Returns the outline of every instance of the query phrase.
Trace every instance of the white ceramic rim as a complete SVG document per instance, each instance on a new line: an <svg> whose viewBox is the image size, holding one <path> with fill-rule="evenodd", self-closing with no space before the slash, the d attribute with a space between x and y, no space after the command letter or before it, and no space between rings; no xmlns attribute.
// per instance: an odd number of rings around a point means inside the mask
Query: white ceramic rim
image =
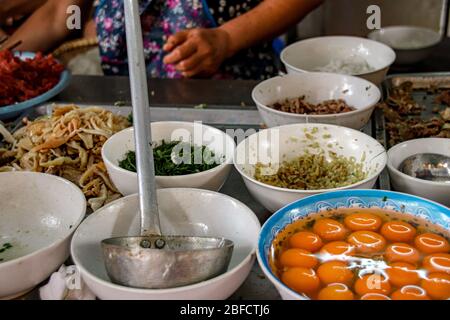
<svg viewBox="0 0 450 320"><path fill-rule="evenodd" d="M238 264L233 268L218 276L208 280L198 283L186 286L166 289L151 289L135 288L123 286L101 279L84 268L80 262L73 253L74 249L74 242L72 239L70 251L72 259L75 264L81 271L83 273L94 281L110 288L117 290L123 290L137 294L171 294L188 290L200 288L219 281L237 272L246 264L252 260L256 253L258 245L258 241L256 241L255 246L247 256ZM192 188L168 188L158 190L158 192L181 191L186 190L212 194L222 196L233 201L245 209L247 213L259 227L261 231L261 224L253 211L240 201L224 194L212 191ZM136 194L132 194L109 203L101 209L105 209L108 207L127 198L136 197ZM98 211L93 213L84 220L86 221L96 214L100 209ZM73 239L75 238L78 232L78 227L74 234Z"/></svg>
<svg viewBox="0 0 450 320"><path fill-rule="evenodd" d="M272 186L258 181L241 170L240 166L236 162L237 152L236 150L235 156L233 162L236 169L241 175L244 178L260 186L265 187L272 190L285 192L299 194L309 194L313 195L318 193L322 193L341 190L351 189L358 186L370 181L378 177L386 166L387 162L387 154L386 149L384 152L374 156L373 159L384 155L384 159L382 164L375 173L369 176L365 179L358 182L350 185L337 188L329 189L306 190L290 189ZM272 130L287 127L307 126L322 127L334 127L341 130L344 129L353 131L359 134L367 136L379 145L384 149L385 149L377 140L357 130L345 127L333 125L325 124L292 124L278 127L271 128L259 131L257 134L268 130ZM240 145L246 142L250 137L241 142L236 149L237 150Z"/></svg>
<svg viewBox="0 0 450 320"><path fill-rule="evenodd" d="M218 171L222 170L226 166L232 164L233 160L233 157L228 157L225 153L225 161L220 165L205 171L185 175L169 176L156 176L157 178L161 178L169 180L173 180L178 179L184 177L192 177L190 178L198 177ZM110 141L106 141L102 148L101 153L103 161L121 173L129 176L130 177L137 177L137 173L127 170L122 168L106 157L104 153L104 149L111 144L111 140L107 139ZM235 154L236 144L230 136L224 132L216 128L207 125L201 124L202 127L215 131L223 135L232 144L234 149L230 153ZM193 125L193 122L171 121L159 121L157 122L152 122L155 124L181 124L185 125L188 124ZM120 131L114 135L127 131L133 131L135 127L131 127ZM110 136L110 139L115 136Z"/></svg>
<svg viewBox="0 0 450 320"><path fill-rule="evenodd" d="M365 38L360 37L348 36L327 36L323 37L316 37L303 40L294 43L283 49L280 55L281 62L290 68L298 72L309 73L313 71L306 70L296 67L286 62L285 56L288 49L301 42L317 41L319 39L325 40L328 39L341 39L345 38L352 39L356 39L360 41L376 43L375 44L385 48L382 48L390 52L393 56L392 61L389 61L386 65L375 70L367 73L351 74L351 76L368 76L379 72L391 66L395 62L396 58L396 54L394 50L390 47L383 43L373 40Z"/></svg>
<svg viewBox="0 0 450 320"><path fill-rule="evenodd" d="M13 172L5 172L0 174L13 174L40 175L44 175L67 185L75 191L83 202L83 208L80 216L77 221L73 224L71 229L68 229L69 232L62 238L45 247L39 249L30 253L12 260L9 260L0 264L0 268L14 264L22 262L25 260L30 258L35 255L38 255L46 251L48 251L58 246L65 241L66 241L69 236L76 231L78 227L84 219L86 215L86 210L87 204L85 196L82 192L76 185L69 181L58 176L48 174L44 173L32 172L18 171Z"/></svg>
<svg viewBox="0 0 450 320"><path fill-rule="evenodd" d="M356 115L367 111L372 108L380 101L381 97L381 92L379 88L373 83L361 78L353 76L339 74L319 72L307 72L299 74L293 75L293 77L298 76L306 76L311 74L315 74L324 76L328 76L348 78L349 77L356 81L365 82L369 86L373 86L378 97L378 98L374 103L358 109L349 112L334 114L313 115L305 114L298 114L277 110L266 105L258 101L255 96L257 89L259 90L261 85L274 81L273 79L290 77L291 75L287 74L280 76L278 76L265 80L257 85L252 91L252 99L257 103L257 107L260 107L265 110L275 114L292 116L294 118L314 118L321 119L333 117L338 118L348 115Z"/></svg>
<svg viewBox="0 0 450 320"><path fill-rule="evenodd" d="M420 27L421 26L401 25L397 25L395 26L390 26L375 30L369 33L368 36L369 39L375 41L383 43L374 39L373 40L373 36L380 34L383 30L390 30L403 28L407 29L424 31L426 32L433 33L439 37L439 39L431 43L431 44L419 47L411 48L410 49L406 48L390 47L393 49L397 51L403 51L408 52L430 48L435 46L441 42L443 37L441 34L430 28Z"/></svg>
<svg viewBox="0 0 450 320"><path fill-rule="evenodd" d="M401 146L406 145L404 144L415 142L422 141L426 144L426 140L438 140L447 141L447 138L424 138L420 139L416 139L405 141L401 143L396 145L388 150L387 155L387 166L389 170L398 174L403 178L411 182L421 183L432 186L436 186L450 188L450 184L443 182L430 181L421 179L415 178L404 173L399 170L393 166L391 157L398 152ZM405 159L401 160L404 161Z"/></svg>

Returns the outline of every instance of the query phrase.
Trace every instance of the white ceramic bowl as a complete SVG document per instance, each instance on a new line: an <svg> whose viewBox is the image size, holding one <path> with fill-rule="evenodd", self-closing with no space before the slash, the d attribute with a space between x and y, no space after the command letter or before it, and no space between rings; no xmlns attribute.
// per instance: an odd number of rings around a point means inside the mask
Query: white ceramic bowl
<svg viewBox="0 0 450 320"><path fill-rule="evenodd" d="M368 38L385 44L393 48L397 56L396 60L396 64L408 65L417 63L427 59L435 47L440 43L442 36L437 32L431 29L413 26L392 26L373 31L369 34Z"/></svg>
<svg viewBox="0 0 450 320"><path fill-rule="evenodd" d="M332 124L357 129L363 128L369 120L375 107L381 96L380 90L374 85L366 80L355 77L336 74L324 73L303 73L301 74L290 74L269 79L257 85L252 92L252 97L264 122L269 128L288 124L301 123L317 123ZM270 107L273 103L304 96L306 101L312 103L317 104L326 100L337 99L342 99L357 110L345 113L326 115L315 115L295 114L276 110Z"/></svg>
<svg viewBox="0 0 450 320"><path fill-rule="evenodd" d="M261 131L249 137L238 145L234 161L235 166L243 178L246 186L254 198L270 211L274 212L292 202L315 194L344 189L370 189L375 185L377 178L386 165L386 152L383 146L373 138L359 131L338 126L319 124L296 124L283 126ZM354 157L356 161L363 163L363 170L368 173L367 178L357 183L344 187L326 190L293 190L276 187L265 184L254 179L255 166L258 162L270 166L276 170L276 165L284 161L288 161L306 153L316 153L320 150L330 151L348 158ZM307 134L314 136L314 140L308 139ZM320 149L314 147L315 142L319 145ZM318 131L312 135L313 130ZM328 152L324 153L329 156Z"/></svg>
<svg viewBox="0 0 450 320"><path fill-rule="evenodd" d="M407 158L413 155L421 153L436 153L448 156L450 157L450 139L440 138L426 138L407 141L396 145L388 151L388 162L387 164L393 188L398 191L423 197L440 203L450 207L450 183L428 181L412 177L401 172L398 169L401 163Z"/></svg>
<svg viewBox="0 0 450 320"><path fill-rule="evenodd" d="M165 299L169 300L216 299L225 299L232 295L246 279L254 263L260 224L257 218L251 210L240 202L225 195L206 190L182 189L158 189L158 200L163 234L224 237L234 242L233 254L228 271L224 274L209 280L197 284L171 289L140 289L125 287L112 283L107 275L103 261L100 241L106 238L128 235L137 235L139 231L138 202L137 195L132 195L118 200L102 208L90 216L80 225L73 238L71 249L72 257L88 287L101 299Z"/></svg>
<svg viewBox="0 0 450 320"><path fill-rule="evenodd" d="M329 36L323 37L313 38L297 42L285 48L281 54L281 59L289 73L300 73L317 71L317 68L322 68L335 60L346 61L354 57L362 57L374 70L370 72L361 74L351 74L358 76L378 85L384 80L389 68L395 62L395 52L389 47L381 43L363 38L344 36Z"/></svg>
<svg viewBox="0 0 450 320"><path fill-rule="evenodd" d="M225 158L222 164L212 169L198 173L180 176L157 176L156 180L158 188L171 188L184 187L205 189L214 191L218 191L224 184L230 172L235 148L234 140L230 136L218 129L197 123L185 122L177 122L155 122L151 124L152 136L153 141L159 143L163 140L168 141L183 140L181 141L192 142L196 145L205 145L217 155L224 156ZM106 166L109 175L112 181L120 192L124 195L130 195L138 192L137 179L137 174L119 167L119 161L123 160L127 152L135 150L134 139L134 128L129 128L115 134L107 140L102 149L102 156Z"/></svg>
<svg viewBox="0 0 450 320"><path fill-rule="evenodd" d="M5 260L0 263L0 298L12 298L21 295L30 290L46 279L53 272L69 257L69 246L71 235L80 223L85 215L86 207L85 197L78 187L68 181L58 177L46 174L26 172L0 173L0 247L9 242L13 247L0 254L0 258Z"/></svg>

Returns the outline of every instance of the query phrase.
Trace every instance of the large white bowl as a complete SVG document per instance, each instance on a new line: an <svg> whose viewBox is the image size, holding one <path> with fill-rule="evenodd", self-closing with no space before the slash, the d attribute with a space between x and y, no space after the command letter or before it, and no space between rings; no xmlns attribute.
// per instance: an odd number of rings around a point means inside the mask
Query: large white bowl
<svg viewBox="0 0 450 320"><path fill-rule="evenodd" d="M357 129L363 128L370 119L374 109L381 96L380 90L374 85L366 80L351 76L326 73L304 73L300 74L290 74L269 79L257 85L252 92L252 97L264 122L269 128L288 124L301 123L317 123L332 124ZM326 115L317 115L295 114L276 110L270 107L274 103L301 96L305 96L305 100L310 103L318 104L326 100L337 99L342 99L357 110L345 113Z"/></svg>
<svg viewBox="0 0 450 320"><path fill-rule="evenodd" d="M383 146L373 138L359 131L337 126L321 124L293 124L274 128L261 131L249 137L238 145L234 161L235 166L243 178L246 186L254 198L270 211L274 212L290 203L308 196L325 192L344 189L368 189L373 188L379 175L386 165L386 152ZM296 190L280 188L265 184L254 179L255 167L257 162L276 168L276 165L284 161L288 161L306 153L317 153L320 149L333 152L348 158L354 157L356 161L363 163L363 168L368 174L367 178L357 183L344 187L325 190ZM311 140L307 137L314 129L318 131L314 135L315 139ZM315 142L319 145L321 149L314 147Z"/></svg>
<svg viewBox="0 0 450 320"><path fill-rule="evenodd" d="M69 247L71 235L85 216L86 206L85 197L78 187L68 181L58 177L46 174L26 172L9 172L0 174L0 246L6 243L11 243L13 247L0 255L4 262L0 262L0 298L12 298L20 295L30 290L46 279L53 272L69 257Z"/></svg>
<svg viewBox="0 0 450 320"><path fill-rule="evenodd" d="M205 145L217 155L225 156L224 162L215 168L202 172L193 174L178 176L157 176L156 180L158 188L171 188L184 187L205 189L215 191L220 190L229 175L235 148L234 140L224 132L218 129L198 123L190 122L155 122L151 124L152 136L153 141L159 143L163 140L168 141L183 140L181 141L192 142L196 145ZM130 195L138 192L137 178L137 174L119 167L119 161L123 160L127 152L135 150L134 137L134 128L129 128L115 134L107 140L102 149L102 156L109 175L112 181L122 195Z"/></svg>
<svg viewBox="0 0 450 320"><path fill-rule="evenodd" d="M407 158L413 155L421 153L435 153L445 155L450 157L450 139L440 138L426 138L422 139L411 140L401 143L391 148L388 152L388 163L387 163L392 185L395 190L423 197L443 204L450 207L450 183L436 182L415 178L405 174L398 170L401 163Z"/></svg>
<svg viewBox="0 0 450 320"><path fill-rule="evenodd" d="M100 243L103 239L120 236L139 234L138 199L137 195L132 195L118 200L97 211L86 219L80 226L74 235L71 248L72 258L78 267L83 279L96 296L102 299L164 299L171 300L214 299L225 299L232 295L246 279L254 263L260 224L257 218L251 210L240 202L225 195L205 190L179 188L181 189L158 189L158 200L163 234L223 237L234 241L234 248L232 258L227 272L217 277L197 284L171 289L141 289L125 287L112 283L107 275L104 265Z"/></svg>
<svg viewBox="0 0 450 320"><path fill-rule="evenodd" d="M371 40L357 37L341 36L328 36L324 37L313 38L297 42L285 48L281 54L281 59L289 73L299 73L316 71L317 69L325 66L335 59L346 60L352 56L359 56L365 59L369 65L375 69L374 71L362 74L352 74L358 76L378 85L384 80L390 66L394 63L396 56L394 51L389 47L381 43Z"/></svg>
<svg viewBox="0 0 450 320"><path fill-rule="evenodd" d="M404 65L413 64L426 60L440 42L442 37L439 33L431 29L414 26L392 26L376 30L368 34L368 38L385 44L393 48L397 56L396 63Z"/></svg>

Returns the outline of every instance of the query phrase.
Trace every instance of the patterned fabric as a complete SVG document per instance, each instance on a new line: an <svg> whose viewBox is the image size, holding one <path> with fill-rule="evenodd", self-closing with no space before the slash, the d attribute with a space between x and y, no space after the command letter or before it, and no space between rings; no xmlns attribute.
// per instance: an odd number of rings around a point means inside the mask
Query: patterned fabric
<svg viewBox="0 0 450 320"><path fill-rule="evenodd" d="M140 9L144 43L144 53L147 63L147 71L149 76L157 78L182 78L181 74L170 65L166 65L162 62L165 54L161 49L169 36L181 30L195 28L210 28L224 23L251 9L262 0L140 0ZM95 17L103 69L105 74L111 75L128 74L126 55L126 42L123 5L123 0L100 0L97 7ZM215 77L223 78L262 79L273 76L276 71L274 64L275 59L270 44L266 43L239 53L234 57L224 62L221 69Z"/></svg>

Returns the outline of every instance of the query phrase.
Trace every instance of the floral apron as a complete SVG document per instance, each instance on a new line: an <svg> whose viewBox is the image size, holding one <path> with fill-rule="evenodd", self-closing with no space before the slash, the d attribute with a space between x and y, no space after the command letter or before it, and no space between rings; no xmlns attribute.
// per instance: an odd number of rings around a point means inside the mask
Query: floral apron
<svg viewBox="0 0 450 320"><path fill-rule="evenodd" d="M164 65L163 60L166 53L161 49L169 36L181 30L196 28L210 28L215 27L251 9L261 1L259 0L140 0L140 6L141 20L143 32L144 55L146 59L148 76L156 78L179 78L183 76L171 65ZM106 75L121 75L128 74L123 0L100 0L96 8L95 19L97 26L97 32L103 70ZM275 75L274 57L270 43L265 43L259 46L242 51L232 58L224 62L216 77L221 78L250 79L263 79Z"/></svg>

